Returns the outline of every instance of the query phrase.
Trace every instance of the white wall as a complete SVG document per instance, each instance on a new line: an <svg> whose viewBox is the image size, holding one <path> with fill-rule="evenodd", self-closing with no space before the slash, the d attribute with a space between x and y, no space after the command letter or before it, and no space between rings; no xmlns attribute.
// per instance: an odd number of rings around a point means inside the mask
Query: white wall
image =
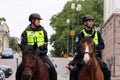
<svg viewBox="0 0 120 80"><path fill-rule="evenodd" d="M119 5L120 1L120 0L104 0L104 22L108 19L109 19L110 16L114 13L120 13L120 3Z"/></svg>

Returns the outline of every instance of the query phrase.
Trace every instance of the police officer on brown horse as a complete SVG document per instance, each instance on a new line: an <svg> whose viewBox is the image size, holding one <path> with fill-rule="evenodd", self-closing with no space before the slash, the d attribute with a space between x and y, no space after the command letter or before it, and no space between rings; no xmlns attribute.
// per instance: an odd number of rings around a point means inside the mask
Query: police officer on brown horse
<svg viewBox="0 0 120 80"><path fill-rule="evenodd" d="M48 76L50 76L50 80L57 80L57 74L55 69L51 61L47 55L47 46L48 40L47 33L43 26L40 25L40 20L42 20L42 19L39 14L35 13L32 13L29 17L30 24L28 26L24 31L21 36L21 45L25 46L28 45L32 45L36 42L39 48L39 54L40 60L41 58L43 62L44 62L46 66L49 71L50 75ZM16 80L21 80L22 69L22 65L20 64L17 69L16 76Z"/></svg>
<svg viewBox="0 0 120 80"><path fill-rule="evenodd" d="M94 24L94 18L90 15L85 15L82 20L82 21L84 28L81 32L78 32L76 39L76 44L77 54L74 58L69 64L70 67L71 65L74 67L70 68L70 80L77 80L78 76L78 74L82 66L82 64L84 64L83 60L82 62L83 56L81 53L80 48L80 44L81 38L83 38L85 36L90 36L92 37L95 44L95 49L96 57L104 74L104 80L110 80L110 71L107 66L102 59L102 57L101 53L104 48L105 47L103 38L102 37L100 32L96 30L95 31Z"/></svg>

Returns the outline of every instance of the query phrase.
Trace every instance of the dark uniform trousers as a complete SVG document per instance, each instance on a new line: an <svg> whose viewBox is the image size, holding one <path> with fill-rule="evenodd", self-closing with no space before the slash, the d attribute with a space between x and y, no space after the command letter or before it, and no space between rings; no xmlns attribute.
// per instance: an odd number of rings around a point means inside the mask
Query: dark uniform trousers
<svg viewBox="0 0 120 80"><path fill-rule="evenodd" d="M104 76L104 80L111 80L111 72L107 66L106 62L105 64L104 61L99 57L97 57L97 59L103 72ZM79 63L79 67L78 69L78 65L74 65L72 69L70 71L70 76L69 80L78 80L78 75L83 63L82 61L80 65Z"/></svg>
<svg viewBox="0 0 120 80"><path fill-rule="evenodd" d="M48 57L47 55L42 55L41 53L40 58L42 59L46 66L49 72L50 78L50 80L57 80L57 73L54 66L51 61ZM16 76L16 80L21 80L22 69L22 65L20 64L17 69Z"/></svg>

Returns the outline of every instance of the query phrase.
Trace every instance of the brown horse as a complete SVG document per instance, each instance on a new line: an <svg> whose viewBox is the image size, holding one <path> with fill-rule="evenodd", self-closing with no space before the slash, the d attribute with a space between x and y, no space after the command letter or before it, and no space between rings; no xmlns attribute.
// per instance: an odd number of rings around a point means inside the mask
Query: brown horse
<svg viewBox="0 0 120 80"><path fill-rule="evenodd" d="M26 46L24 47L20 46L22 51L22 63L23 69L21 78L23 79L21 80L49 80L49 74L47 69L44 63L43 62L38 56L39 52L38 54L38 51L36 43L34 46Z"/></svg>
<svg viewBox="0 0 120 80"><path fill-rule="evenodd" d="M104 78L103 73L97 60L94 52L94 48L95 46L92 38L90 37L86 37L82 38L82 39L80 43L81 45L81 52L84 56L83 59L84 63L80 71L78 76L78 80L104 80Z"/></svg>

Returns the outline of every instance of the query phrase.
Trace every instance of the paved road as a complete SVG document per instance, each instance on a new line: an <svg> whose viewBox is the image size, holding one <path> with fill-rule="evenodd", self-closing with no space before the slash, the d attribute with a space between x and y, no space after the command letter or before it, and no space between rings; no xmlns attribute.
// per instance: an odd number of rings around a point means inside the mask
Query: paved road
<svg viewBox="0 0 120 80"><path fill-rule="evenodd" d="M0 65L6 65L12 68L13 72L13 74L8 78L5 79L7 80L15 80L15 74L17 65L16 64L16 59L0 59Z"/></svg>
<svg viewBox="0 0 120 80"><path fill-rule="evenodd" d="M69 60L66 58L49 58L53 61L54 59L54 62L53 63L57 65L56 69L58 76L58 80L69 80L69 69L68 71L65 67L67 64ZM13 71L13 74L8 78L5 80L15 80L15 74L17 66L17 60L19 64L21 62L21 58L18 58L18 61L17 58L14 59L0 59L0 65L6 65L11 67Z"/></svg>
<svg viewBox="0 0 120 80"><path fill-rule="evenodd" d="M69 70L64 67L68 64L68 61L70 61L66 58L51 58L52 62L54 59L54 64L58 65L57 66L56 70L58 75L58 80L69 80Z"/></svg>
<svg viewBox="0 0 120 80"><path fill-rule="evenodd" d="M69 60L73 59L71 58L52 58L54 57L50 58L53 62L53 63L57 65L56 69L58 76L58 80L69 80L69 70L68 70L64 67L68 64ZM5 80L15 80L15 74L17 66L17 58L13 59L0 59L0 65L6 65L11 67L13 71L13 74L8 78ZM120 80L120 77L115 77L110 80ZM21 58L18 58L18 63L22 62L21 61Z"/></svg>

